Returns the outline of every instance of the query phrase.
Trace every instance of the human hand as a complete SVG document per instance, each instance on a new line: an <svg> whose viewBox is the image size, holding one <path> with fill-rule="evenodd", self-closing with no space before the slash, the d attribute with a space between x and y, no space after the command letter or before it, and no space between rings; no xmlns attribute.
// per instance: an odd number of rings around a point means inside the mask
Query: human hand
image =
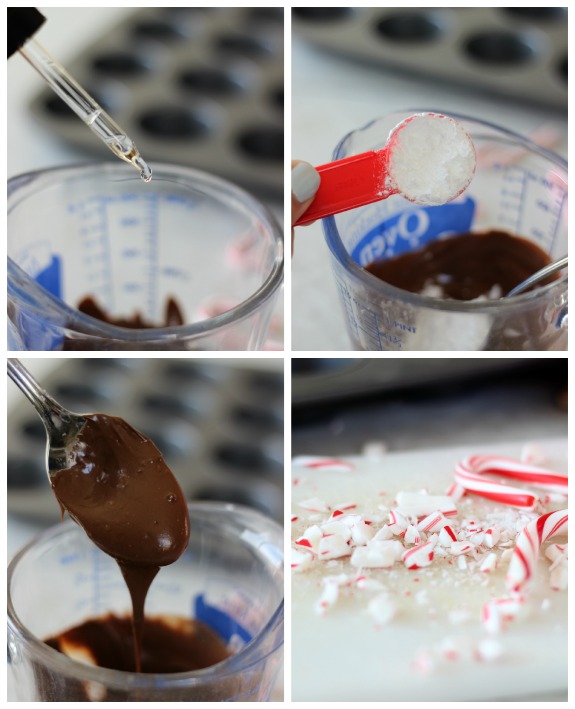
<svg viewBox="0 0 575 709"><path fill-rule="evenodd" d="M293 225L305 212L309 208L313 201L320 184L320 176L313 166L306 162L295 160L292 163L292 253L293 251L293 236L294 234Z"/></svg>

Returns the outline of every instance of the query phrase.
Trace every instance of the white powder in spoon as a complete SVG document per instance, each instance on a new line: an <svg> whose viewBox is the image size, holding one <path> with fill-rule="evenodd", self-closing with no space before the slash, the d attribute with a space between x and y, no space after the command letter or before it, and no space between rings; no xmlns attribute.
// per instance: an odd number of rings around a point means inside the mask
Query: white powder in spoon
<svg viewBox="0 0 575 709"><path fill-rule="evenodd" d="M450 201L459 195L469 184L474 174L476 162L475 150L469 135L459 123L449 117L427 113L414 115L394 128L388 139L389 152L388 175L391 189L398 190L406 199L421 205L439 205Z"/></svg>

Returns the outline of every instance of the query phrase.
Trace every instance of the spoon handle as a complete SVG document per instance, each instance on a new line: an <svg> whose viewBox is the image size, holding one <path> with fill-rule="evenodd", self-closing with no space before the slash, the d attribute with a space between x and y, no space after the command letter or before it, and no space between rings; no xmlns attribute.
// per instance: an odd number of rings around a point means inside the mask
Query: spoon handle
<svg viewBox="0 0 575 709"><path fill-rule="evenodd" d="M32 403L41 417L49 433L53 434L61 432L63 422L69 418L70 413L54 400L39 384L36 380L21 362L15 358L7 358L7 372L10 377Z"/></svg>
<svg viewBox="0 0 575 709"><path fill-rule="evenodd" d="M509 291L505 297L510 297L522 293L533 285L537 283L556 272L568 267L568 256L564 256L539 270Z"/></svg>

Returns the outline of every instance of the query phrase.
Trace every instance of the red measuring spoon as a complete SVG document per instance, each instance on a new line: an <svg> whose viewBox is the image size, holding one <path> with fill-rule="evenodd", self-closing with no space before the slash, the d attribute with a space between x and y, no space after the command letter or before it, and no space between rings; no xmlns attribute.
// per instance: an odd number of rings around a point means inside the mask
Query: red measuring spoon
<svg viewBox="0 0 575 709"><path fill-rule="evenodd" d="M467 187L474 171L474 149L470 138L462 127L452 119L440 114L428 113L411 116L402 122L392 130L384 147L380 150L370 151L319 166L315 169L320 173L321 181L313 203L297 222L295 226L308 223L321 218L366 205L386 198L394 194L401 194L412 201L418 201L400 191L390 171L390 161L400 137L400 133L412 120L425 118L438 119L446 119L457 126L459 135L469 142L473 156L473 164L468 180L446 199L442 203L455 198ZM433 204L430 202L421 202L421 204Z"/></svg>

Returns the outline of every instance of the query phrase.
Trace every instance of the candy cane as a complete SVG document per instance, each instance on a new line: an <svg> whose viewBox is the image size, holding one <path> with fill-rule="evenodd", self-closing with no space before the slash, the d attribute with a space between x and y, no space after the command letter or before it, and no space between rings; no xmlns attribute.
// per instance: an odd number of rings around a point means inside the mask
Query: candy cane
<svg viewBox="0 0 575 709"><path fill-rule="evenodd" d="M532 511L536 507L539 500L535 494L520 488L515 488L503 483L485 479L481 476L488 474L494 474L522 481L543 489L567 495L568 476L542 468L528 465L514 459L487 455L475 455L461 461L457 464L455 472L455 485L465 488L465 490L500 503Z"/></svg>
<svg viewBox="0 0 575 709"><path fill-rule="evenodd" d="M292 464L296 467L303 467L313 469L328 469L331 471L339 471L343 472L353 470L355 466L350 462L345 460L333 458L325 458L314 456L300 456L293 459Z"/></svg>
<svg viewBox="0 0 575 709"><path fill-rule="evenodd" d="M518 535L515 548L511 559L506 578L507 589L512 593L519 593L529 581L533 575L541 545L547 540L557 535L567 533L568 525L568 510L562 510L548 513L529 523Z"/></svg>

